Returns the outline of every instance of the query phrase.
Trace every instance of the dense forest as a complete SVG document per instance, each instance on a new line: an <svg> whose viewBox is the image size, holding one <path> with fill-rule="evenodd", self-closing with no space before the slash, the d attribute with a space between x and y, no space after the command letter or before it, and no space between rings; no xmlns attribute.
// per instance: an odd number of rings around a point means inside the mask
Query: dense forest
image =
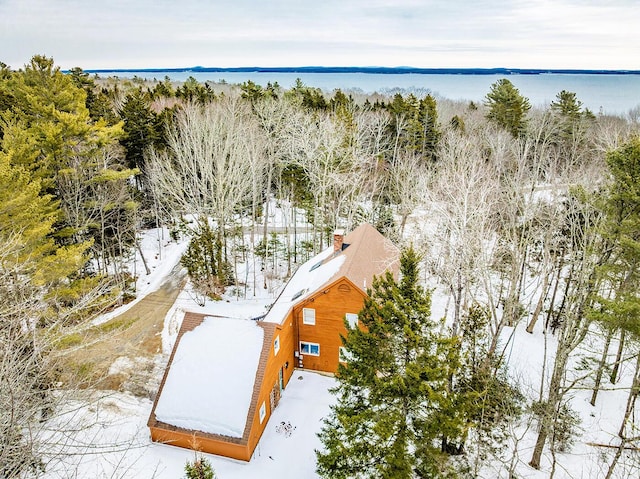
<svg viewBox="0 0 640 479"><path fill-rule="evenodd" d="M80 385L60 377L65 347L94 317L136 297L134 272L128 269L142 230L168 225L172 235L190 240L182 262L201 297L218 298L228 286L245 299L272 276L288 277L299 264L328 245L332 231L368 222L404 249L402 282L381 278L371 297L406 305L394 314L368 303L362 315L381 327L378 339L410 342L412 349L401 366L376 361L380 368L389 367L403 388L375 390L375 374L341 370L341 401L321 434L328 451L317 456L322 477L476 477L484 460L503 454L511 425L530 418L537 433L529 464L538 469L543 451L559 452L569 449L576 416L567 403L574 388L591 388L594 405L601 390L616 385L628 394L605 476L612 477L626 450L640 447L636 402L640 389L640 144L638 116L599 116L584 108L574 92L561 91L547 107L535 107L505 78L493 84L483 103L456 102L427 93L365 94L338 90L328 93L298 81L292 88L246 82L240 85L99 77L76 68L64 74L49 57L35 56L21 70L0 63L0 479L41 474L54 448L39 434L45 423ZM389 471L363 461L372 454L343 423L346 417L359 417L354 408L365 376L373 382L366 387L387 399L399 396L410 399L392 420L402 424L402 440L378 449ZM507 371L505 332L517 324L554 337L549 378L542 375L535 400L522 393ZM446 324L429 318L429 285L421 277L442 286L449 294ZM239 273L238 264L258 260L265 271L259 285ZM361 348L363 339L351 332L345 343L366 363L381 359ZM279 231L268 227L271 207L287 212ZM619 368L632 363L633 383L619 383ZM384 323L384 317L407 314L402 327ZM299 215L310 225L303 236L298 230ZM515 466L504 459L504 468L512 474ZM434 362L448 365L434 374ZM597 345L585 355L585 343Z"/></svg>

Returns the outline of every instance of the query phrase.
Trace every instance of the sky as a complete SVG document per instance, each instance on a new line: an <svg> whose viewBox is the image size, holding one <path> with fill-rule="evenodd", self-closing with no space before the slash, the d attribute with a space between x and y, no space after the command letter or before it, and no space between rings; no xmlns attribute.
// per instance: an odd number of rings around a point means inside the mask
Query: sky
<svg viewBox="0 0 640 479"><path fill-rule="evenodd" d="M267 66L405 66L429 68L497 68L640 69L640 0L634 0L311 0L0 0L0 60L13 68L21 68L35 54L47 55L63 68L80 67L84 69Z"/></svg>

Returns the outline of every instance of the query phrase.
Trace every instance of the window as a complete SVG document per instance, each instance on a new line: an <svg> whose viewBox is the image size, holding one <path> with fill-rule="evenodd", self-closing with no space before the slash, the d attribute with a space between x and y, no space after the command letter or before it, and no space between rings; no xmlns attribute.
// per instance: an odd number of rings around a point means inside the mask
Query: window
<svg viewBox="0 0 640 479"><path fill-rule="evenodd" d="M347 362L351 360L352 356L347 350L345 347L339 347L339 361L345 363L343 362Z"/></svg>
<svg viewBox="0 0 640 479"><path fill-rule="evenodd" d="M307 308L303 308L303 324L310 325L315 325L316 323L315 313L315 309Z"/></svg>
<svg viewBox="0 0 640 479"><path fill-rule="evenodd" d="M323 265L324 260L315 264L311 267L309 271L313 271Z"/></svg>
<svg viewBox="0 0 640 479"><path fill-rule="evenodd" d="M274 356L278 354L280 347L280 340L279 335L275 338L274 343Z"/></svg>
<svg viewBox="0 0 640 479"><path fill-rule="evenodd" d="M320 354L320 345L316 343L302 342L300 342L300 352L303 354L315 356L319 356Z"/></svg>
<svg viewBox="0 0 640 479"><path fill-rule="evenodd" d="M290 300L294 301L303 296L307 291L307 289L306 288L299 291L295 294L293 296Z"/></svg>
<svg viewBox="0 0 640 479"><path fill-rule="evenodd" d="M345 317L347 321L350 328L356 328L358 325L358 315L353 313L346 313Z"/></svg>
<svg viewBox="0 0 640 479"><path fill-rule="evenodd" d="M261 424L264 420L266 416L266 405L264 401L263 401L260 407L259 414L260 422Z"/></svg>

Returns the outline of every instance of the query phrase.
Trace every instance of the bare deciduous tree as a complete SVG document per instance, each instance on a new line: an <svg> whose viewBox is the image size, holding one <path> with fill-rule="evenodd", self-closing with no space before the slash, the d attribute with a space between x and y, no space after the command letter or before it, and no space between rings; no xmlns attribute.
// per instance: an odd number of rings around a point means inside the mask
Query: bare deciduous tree
<svg viewBox="0 0 640 479"><path fill-rule="evenodd" d="M574 386L566 377L570 355L582 342L588 333L590 323L586 313L592 295L598 288L595 274L597 267L603 263L606 252L601 249L601 240L596 232L598 223L602 220L600 213L590 204L574 200L567 205L566 220L566 234L570 240L570 248L567 252L567 267L569 271L565 273L567 286L564 293L562 318L557 328L557 344L548 387L540 408L539 431L530 462L531 467L539 469L543 450L548 438L553 432L561 413L561 407L566 394Z"/></svg>
<svg viewBox="0 0 640 479"><path fill-rule="evenodd" d="M160 201L167 205L174 216L193 215L198 223L212 219L222 233L232 222L247 197L251 197L253 184L251 178L260 177L263 163L262 137L248 104L237 97L225 97L202 106L188 103L177 114L167 134L167 151L148 150L149 178Z"/></svg>
<svg viewBox="0 0 640 479"><path fill-rule="evenodd" d="M441 140L438 155L439 163L435 178L428 191L427 200L432 206L437 232L433 234L432 269L448 288L454 303L454 312L452 326L452 334L457 336L461 318L463 305L469 294L471 285L475 282L479 270L487 267L486 257L483 253L487 240L491 238L493 229L492 220L499 185L496 176L486 161L482 147L475 137L460 134L454 131L448 131Z"/></svg>

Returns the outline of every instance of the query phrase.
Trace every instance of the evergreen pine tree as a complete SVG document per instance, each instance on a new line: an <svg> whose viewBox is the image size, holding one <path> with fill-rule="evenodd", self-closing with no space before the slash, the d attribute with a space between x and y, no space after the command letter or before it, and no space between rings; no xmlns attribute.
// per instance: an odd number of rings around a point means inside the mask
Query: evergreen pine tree
<svg viewBox="0 0 640 479"><path fill-rule="evenodd" d="M600 274L606 280L614 294L611 298L599 297L593 315L610 326L623 329L636 337L640 337L640 296L638 292L640 285L640 137L607 154L607 162L612 178L612 183L604 199L605 223L603 234L612 250L609 261L600 268Z"/></svg>
<svg viewBox="0 0 640 479"><path fill-rule="evenodd" d="M0 60L0 113L10 108L14 102L13 94L8 86L8 82L12 75L10 68L4 63ZM0 121L0 140L2 137L2 124Z"/></svg>
<svg viewBox="0 0 640 479"><path fill-rule="evenodd" d="M575 93L563 90L556 95L556 100L551 103L550 107L553 112L563 117L574 120L578 119L580 117L581 113L582 102L578 100Z"/></svg>
<svg viewBox="0 0 640 479"><path fill-rule="evenodd" d="M588 133L589 128L593 122L594 118L590 112L582 109L582 102L578 100L575 93L563 90L556 95L556 99L549 105L556 125L554 132L554 140L556 144L560 149L559 154L568 161L575 157L579 158L583 156L579 154L582 151L587 151L589 148L591 137Z"/></svg>
<svg viewBox="0 0 640 479"><path fill-rule="evenodd" d="M146 164L145 165L144 151L151 146L159 144L161 135L157 128L159 125L158 116L151 108L149 96L140 90L137 90L127 95L120 114L123 121L123 128L125 135L120 141L126 152L126 163L129 168L137 168L144 172Z"/></svg>
<svg viewBox="0 0 640 479"><path fill-rule="evenodd" d="M69 312L65 310L64 297L72 293L80 281L72 277L86 261L84 254L88 244L61 247L54 242L50 235L59 212L55 203L49 195L40 195L41 181L33 178L26 168L11 165L11 156L0 150L0 468L0 478L38 476L43 466L42 459L46 447L41 443L40 425L50 412L55 399L51 393L57 372L50 349L50 337L63 326ZM54 323L56 327L43 327Z"/></svg>
<svg viewBox="0 0 640 479"><path fill-rule="evenodd" d="M189 102L194 102L204 106L216 98L215 92L213 91L208 83L200 84L194 77L190 76L176 91L176 97Z"/></svg>
<svg viewBox="0 0 640 479"><path fill-rule="evenodd" d="M491 85L490 92L486 95L486 99L485 103L489 110L487 114L487 118L507 130L515 137L517 137L524 133L526 126L526 116L531 107L529 100L521 95L518 89L508 79L501 79Z"/></svg>
<svg viewBox="0 0 640 479"><path fill-rule="evenodd" d="M339 397L319 436L326 449L317 452L318 472L321 477L332 478L372 477L379 478L448 477L452 472L446 456L463 440L467 424L463 404L466 396L452 392L451 379L460 366L458 340L438 335L439 324L430 319L431 294L418 284L419 259L415 251L411 248L403 252L401 259L401 280L397 283L389 271L384 277L375 279L369 295L358 318L363 328L351 328L343 342L347 351L348 363L340 365L337 373L338 385L333 391Z"/></svg>
<svg viewBox="0 0 640 479"><path fill-rule="evenodd" d="M436 152L441 134L439 129L436 100L430 93L420 101L419 111L423 134L422 143L422 150L421 152L424 157L433 161L436 160Z"/></svg>
<svg viewBox="0 0 640 479"><path fill-rule="evenodd" d="M632 424L640 391L640 356L638 350L637 341L640 337L640 138L635 138L606 156L612 181L603 200L603 210L605 214L605 220L602 232L610 253L605 263L600 266L599 271L603 285L598 291L604 293L596 297L591 312L591 317L604 323L607 328L621 329L626 337L634 339L626 343L627 348L631 347L636 359L632 382L628 393L626 405L618 432L619 443L606 475L606 479L612 476L626 446L637 438L637 428ZM595 402L595 391L592 401Z"/></svg>
<svg viewBox="0 0 640 479"><path fill-rule="evenodd" d="M205 295L213 299L218 299L225 286L231 284L232 275L229 266L223 259L222 242L219 233L213 230L205 218L198 223L202 224L199 231L193 236L186 251L182 257L181 262L188 272L190 278L196 289Z"/></svg>

